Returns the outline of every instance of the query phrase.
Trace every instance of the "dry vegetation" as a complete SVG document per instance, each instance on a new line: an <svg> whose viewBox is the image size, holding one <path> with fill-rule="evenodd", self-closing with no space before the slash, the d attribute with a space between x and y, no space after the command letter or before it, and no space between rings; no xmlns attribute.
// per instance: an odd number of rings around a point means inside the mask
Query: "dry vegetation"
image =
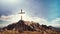
<svg viewBox="0 0 60 34"><path fill-rule="evenodd" d="M4 31L0 31L0 34L60 34L60 31L57 33L58 32L48 31L48 33L44 31L45 32L40 31L42 32L32 31L25 31L21 32L12 30L8 30Z"/></svg>
<svg viewBox="0 0 60 34"><path fill-rule="evenodd" d="M6 31L0 32L0 34L40 34L40 32L39 32L33 31L35 32L29 31L20 32L16 31L8 30Z"/></svg>

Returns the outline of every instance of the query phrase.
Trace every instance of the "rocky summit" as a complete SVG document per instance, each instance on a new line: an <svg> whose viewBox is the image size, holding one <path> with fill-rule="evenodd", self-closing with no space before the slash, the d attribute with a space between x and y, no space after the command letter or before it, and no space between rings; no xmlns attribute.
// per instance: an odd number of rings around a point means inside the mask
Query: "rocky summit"
<svg viewBox="0 0 60 34"><path fill-rule="evenodd" d="M5 27L0 29L0 34L60 34L58 32L54 30L55 29L51 27L53 26L40 25L39 23L36 23L32 21L31 22L29 21L19 20L18 22L11 24L9 24L9 25Z"/></svg>

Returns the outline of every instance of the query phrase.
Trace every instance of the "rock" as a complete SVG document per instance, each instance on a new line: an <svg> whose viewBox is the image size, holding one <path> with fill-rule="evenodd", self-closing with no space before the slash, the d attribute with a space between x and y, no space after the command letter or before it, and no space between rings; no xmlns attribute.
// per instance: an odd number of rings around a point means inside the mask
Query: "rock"
<svg viewBox="0 0 60 34"><path fill-rule="evenodd" d="M40 32L43 33L41 32L45 33L49 33L49 31L56 32L54 31L53 31L51 27L53 26L40 25L41 24L37 23L32 22L21 20L18 21L18 22L11 24L10 24L6 27L2 28L2 30L11 30L21 32L19 33L26 31L35 31Z"/></svg>

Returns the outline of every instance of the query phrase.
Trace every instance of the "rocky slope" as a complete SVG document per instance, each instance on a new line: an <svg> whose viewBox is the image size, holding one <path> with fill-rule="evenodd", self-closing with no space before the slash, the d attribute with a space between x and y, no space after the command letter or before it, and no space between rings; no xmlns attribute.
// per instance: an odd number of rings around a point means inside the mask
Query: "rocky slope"
<svg viewBox="0 0 60 34"><path fill-rule="evenodd" d="M29 32L35 32L36 33L37 32L43 34L57 34L57 33L52 27L52 26L41 25L38 23L34 23L32 20L32 22L20 20L21 21L19 21L16 23L10 24L7 26L1 29L0 28L0 32L4 31L2 32L7 31L16 31L14 32L18 31L19 33L26 32L24 31Z"/></svg>

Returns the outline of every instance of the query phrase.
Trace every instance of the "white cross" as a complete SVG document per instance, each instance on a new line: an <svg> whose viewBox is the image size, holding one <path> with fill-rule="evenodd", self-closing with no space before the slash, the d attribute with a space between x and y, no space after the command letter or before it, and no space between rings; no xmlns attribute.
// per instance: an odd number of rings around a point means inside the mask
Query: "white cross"
<svg viewBox="0 0 60 34"><path fill-rule="evenodd" d="M21 11L19 14L21 14L21 21L22 19L22 14L25 14L25 12L22 12L22 8Z"/></svg>

